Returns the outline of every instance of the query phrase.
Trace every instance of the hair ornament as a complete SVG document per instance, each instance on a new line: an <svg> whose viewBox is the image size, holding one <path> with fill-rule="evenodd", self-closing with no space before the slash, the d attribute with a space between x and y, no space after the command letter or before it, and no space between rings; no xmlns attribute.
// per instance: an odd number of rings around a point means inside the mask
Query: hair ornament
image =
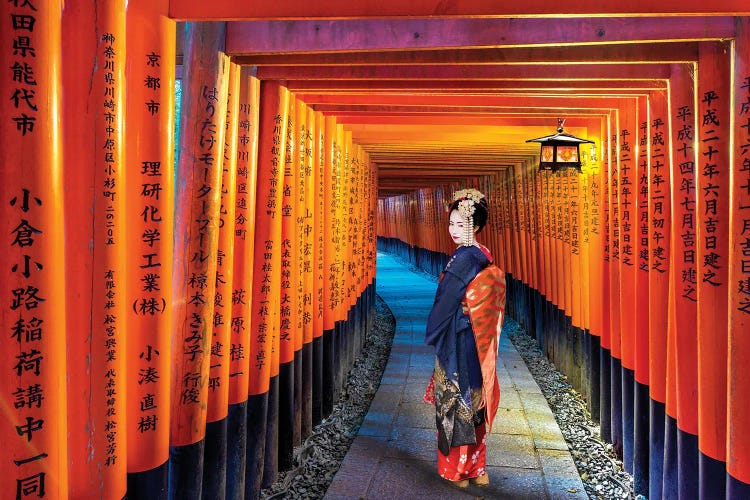
<svg viewBox="0 0 750 500"><path fill-rule="evenodd" d="M475 189L471 188L465 188L467 189L462 189L455 192L453 198L453 202L460 200L471 200L477 202L485 198L485 196L479 191Z"/></svg>
<svg viewBox="0 0 750 500"><path fill-rule="evenodd" d="M457 210L459 214L467 223L465 227L466 232L464 245L469 246L474 245L474 225L473 216L476 210L475 204L486 197L478 190L471 188L467 188L455 191L453 198L454 203L458 201Z"/></svg>

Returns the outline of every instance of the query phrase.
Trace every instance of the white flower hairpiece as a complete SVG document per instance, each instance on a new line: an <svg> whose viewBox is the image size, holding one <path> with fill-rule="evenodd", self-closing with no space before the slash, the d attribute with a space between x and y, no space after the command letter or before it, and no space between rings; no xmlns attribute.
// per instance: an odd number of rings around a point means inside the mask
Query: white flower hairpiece
<svg viewBox="0 0 750 500"><path fill-rule="evenodd" d="M479 191L475 189L471 188L465 188L467 189L462 189L455 192L453 197L453 201L462 200L472 200L478 202L486 197Z"/></svg>
<svg viewBox="0 0 750 500"><path fill-rule="evenodd" d="M475 212L475 208L474 201L470 199L466 199L459 202L457 209L462 218L467 219L471 218Z"/></svg>

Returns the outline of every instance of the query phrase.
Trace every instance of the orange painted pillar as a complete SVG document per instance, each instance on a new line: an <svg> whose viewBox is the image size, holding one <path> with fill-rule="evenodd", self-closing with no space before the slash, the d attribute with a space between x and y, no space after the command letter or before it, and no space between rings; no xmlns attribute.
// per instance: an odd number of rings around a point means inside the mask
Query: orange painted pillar
<svg viewBox="0 0 750 500"><path fill-rule="evenodd" d="M280 326L279 375L279 411L278 452L279 470L287 470L292 466L295 416L294 395L296 337L302 334L298 327L298 306L300 299L297 289L297 283L299 271L298 258L299 253L297 219L299 213L298 209L297 192L299 168L297 117L296 107L297 101L292 94L289 101L287 134L284 141L283 166L283 181L281 208L282 231L281 240Z"/></svg>
<svg viewBox="0 0 750 500"><path fill-rule="evenodd" d="M212 319L212 336L210 340L210 356L208 382L208 400L206 433L204 449L204 468L203 495L207 497L226 497L226 478L228 439L227 427L229 390L232 302L236 205L238 124L240 81L240 67L230 62L228 76L228 92L223 148L218 149L223 153L221 176L221 187L214 303Z"/></svg>
<svg viewBox="0 0 750 500"><path fill-rule="evenodd" d="M62 84L65 89L62 102L63 168L66 192L66 248L77 250L66 253L67 287L67 319L68 391L69 495L76 498L121 497L126 493L127 450L126 395L126 304L129 281L125 266L126 237L125 138L125 2L94 2L68 2L63 12L63 45L66 56ZM153 255L140 262L143 266L159 265ZM81 217L93 217L88 224L81 224ZM80 85L82 79L89 81L90 85ZM84 327L81 318L88 318Z"/></svg>
<svg viewBox="0 0 750 500"><path fill-rule="evenodd" d="M0 61L4 70L0 79L0 145L3 157L3 181L0 185L0 201L4 250L0 255L0 291L3 302L0 323L4 336L1 358L4 374L2 380L4 416L0 433L4 447L0 487L6 496L19 496L25 490L52 498L66 498L68 494L68 434L66 420L66 305L67 295L64 254L65 239L63 213L64 206L60 116L61 100L61 7L59 3L3 2L0 6Z"/></svg>
<svg viewBox="0 0 750 500"><path fill-rule="evenodd" d="M634 372L628 373L627 387L623 389L625 407L630 407L633 411L625 413L627 428L629 424L627 418L632 418L632 433L629 428L625 434L632 434L632 472L634 479L634 489L638 495L649 495L649 416L650 408L648 383L649 379L649 318L650 314L649 291L649 229L649 186L651 123L649 101L646 96L638 96L637 101L637 147L634 165L634 203L633 240L636 264L634 290L635 288L635 309L633 346L634 354ZM631 393L629 399L626 394L628 390Z"/></svg>
<svg viewBox="0 0 750 500"><path fill-rule="evenodd" d="M672 216L671 209L670 174L669 169L672 156L669 113L667 95L663 90L651 94L649 102L650 135L649 140L650 152L648 178L648 261L649 270L648 281L649 315L648 333L649 353L648 379L638 381L650 386L650 398L664 405L666 398L666 348L668 317L668 293L671 247Z"/></svg>
<svg viewBox="0 0 750 500"><path fill-rule="evenodd" d="M582 194L580 188L580 179L583 175L569 168L566 173L569 196L570 238L570 281L569 286L571 298L570 311L572 326L580 330L584 329L582 298L583 279L582 272L581 216L582 204Z"/></svg>
<svg viewBox="0 0 750 500"><path fill-rule="evenodd" d="M750 339L747 334L750 330L750 26L747 18L736 18L737 38L735 42L735 78L733 85L736 98L734 109L736 116L733 133L736 155L731 166L730 181L732 203L729 208L731 212L729 268L729 346L728 369L729 388L728 401L727 466L727 498L741 498L750 496L750 443L746 431L750 425L750 377L746 368L747 361L750 356Z"/></svg>
<svg viewBox="0 0 750 500"><path fill-rule="evenodd" d="M602 145L601 149L602 161L598 178L600 187L599 194L601 213L601 231L602 251L601 270L602 304L600 350L600 372L599 415L600 431L602 438L608 442L612 442L611 411L611 373L612 351L611 316L612 310L610 305L612 292L610 269L614 266L612 256L613 251L612 224L612 211L611 194L612 190L611 179L613 142L617 138L612 136L614 117L614 112L610 111L607 115L602 126Z"/></svg>
<svg viewBox="0 0 750 500"><path fill-rule="evenodd" d="M620 267L620 337L622 367L628 371L626 377L632 379L635 366L635 326L637 293L636 286L636 274L638 262L638 188L637 167L639 143L638 124L641 118L638 113L637 102L634 98L624 102L620 111L618 187L619 227L620 243L619 247ZM626 471L632 464L632 456L624 458ZM625 435L625 446L629 446L628 440L633 438Z"/></svg>
<svg viewBox="0 0 750 500"><path fill-rule="evenodd" d="M349 299L350 313L348 317L349 325L349 360L346 372L350 369L360 349L361 330L359 324L359 316L361 305L361 291L363 263L359 257L363 241L361 189L363 185L362 170L360 161L361 151L360 147L352 142L351 132L347 130L347 139L351 146L349 180L347 197L349 201L347 220L351 244L349 248L349 273L351 294ZM424 252L427 239L424 233L420 237L420 251Z"/></svg>
<svg viewBox="0 0 750 500"><path fill-rule="evenodd" d="M278 417L278 384L275 403L271 379L277 384L278 364L281 264L281 213L284 176L283 162L284 141L287 136L289 92L276 81L262 81L260 87L259 128L253 271L253 289L250 316L250 352L247 427L246 498L257 498L265 478L264 467L267 463L272 472L275 457L276 443L269 438L268 425L275 427Z"/></svg>
<svg viewBox="0 0 750 500"><path fill-rule="evenodd" d="M297 194L300 207L298 243L300 271L298 285L298 292L301 296L300 306L298 310L301 331L296 348L300 353L301 369L295 383L299 388L299 431L295 433L296 446L309 436L313 427L312 419L313 369L313 325L314 319L313 298L315 291L314 269L315 261L314 247L315 227L316 180L314 174L315 115L313 109L299 102L297 112L297 121L299 133L299 178Z"/></svg>
<svg viewBox="0 0 750 500"><path fill-rule="evenodd" d="M349 190L352 167L352 155L351 132L344 130L343 125L337 124L337 135L341 149L341 164L339 174L339 215L340 233L339 244L340 265L341 301L339 305L339 326L340 330L339 343L340 355L337 370L339 374L339 385L343 388L351 359L351 353L352 333L350 328L351 302L351 249L353 237L350 231L349 214L351 206ZM409 217L408 228L413 235L412 246L416 240L416 232L411 224L413 218ZM412 202L409 206L413 210L416 204Z"/></svg>
<svg viewBox="0 0 750 500"><path fill-rule="evenodd" d="M698 147L698 159L696 165L697 220L698 306L697 318L699 363L698 374L699 447L701 454L699 464L699 492L703 495L721 495L725 489L726 475L727 344L728 332L729 201L731 124L731 48L729 43L701 44L699 51L699 67L696 93L698 100L698 132L696 136Z"/></svg>
<svg viewBox="0 0 750 500"><path fill-rule="evenodd" d="M335 279L336 286L334 307L335 311L335 322L334 333L336 340L334 347L334 400L338 400L343 384L344 368L346 359L345 342L346 338L345 324L347 308L347 281L346 277L347 255L346 244L347 238L345 217L347 206L344 196L344 188L345 162L347 161L344 131L342 125L337 123L335 130L335 157L333 175L335 189L334 194L334 206L335 214L332 244L335 250ZM409 220L408 212L410 206L407 201L404 206L405 211L402 220L402 229L409 234L408 242L412 245L411 230L407 221Z"/></svg>
<svg viewBox="0 0 750 500"><path fill-rule="evenodd" d="M617 110L615 114L615 120L610 131L609 151L610 157L609 182L609 216L610 232L609 236L610 260L609 270L610 282L610 346L611 350L610 367L610 424L611 440L618 455L622 454L622 414L621 385L622 337L621 318L621 304L623 300L621 290L622 248L624 244L622 236L622 206L620 202L621 192L621 128L620 117L621 111Z"/></svg>
<svg viewBox="0 0 750 500"><path fill-rule="evenodd" d="M639 382L648 384L650 429L649 436L649 450L648 489L642 494L650 498L652 489L661 491L664 455L664 433L667 369L667 347L669 304L669 276L672 260L671 232L673 227L671 207L670 170L672 154L668 100L665 90L650 93L649 100L649 123L650 127L649 146L650 152L648 178L648 294L649 306L648 329L648 380Z"/></svg>
<svg viewBox="0 0 750 500"><path fill-rule="evenodd" d="M275 322L271 326L270 350L269 355L270 372L265 452L263 467L263 488L268 488L276 481L279 469L279 432L281 401L280 374L282 355L287 359L289 342L284 340L282 354L282 324L281 307L282 284L285 277L283 263L286 246L284 240L283 223L285 209L284 200L285 178L290 152L288 146L289 134L290 110L293 110L293 95L287 91L284 108L279 107L279 112L274 118L274 135L271 142L278 147L279 155L277 163L273 166L280 170L280 181L275 185L279 190L277 208L272 215L275 224L279 224L278 233L278 242L273 248L278 251L278 283L271 285L272 300L269 305L278 310ZM277 130L280 134L277 139L275 134ZM261 131L265 129L263 124Z"/></svg>
<svg viewBox="0 0 750 500"><path fill-rule="evenodd" d="M595 130L592 126L587 130L588 138L596 143L586 147L586 163L580 181L580 189L582 197L582 300L585 330L584 345L584 354L587 359L585 387L586 387L588 408L595 420L599 420L600 408L601 376L601 320L603 297L601 278L603 245L601 235L600 175L601 167L601 156L599 152L602 144L599 131L601 120Z"/></svg>
<svg viewBox="0 0 750 500"><path fill-rule="evenodd" d="M325 233L326 229L326 176L325 120L321 112L314 112L310 121L314 123L312 148L312 170L314 199L313 262L313 339L313 343L312 422L315 426L324 418L323 401L325 389L324 380L324 340L325 324L324 319L328 314L325 301L326 291L325 251L326 247Z"/></svg>
<svg viewBox="0 0 750 500"><path fill-rule="evenodd" d="M250 356L250 310L253 292L253 269L255 225L259 103L259 80L250 75L250 67L241 67L240 74L237 119L236 183L235 196L233 277L231 295L230 342L225 350L229 363L229 383L227 427L228 431L226 485L226 498L239 498L245 495L245 483L247 440L247 423Z"/></svg>
<svg viewBox="0 0 750 500"><path fill-rule="evenodd" d="M670 80L670 110L672 147L671 180L670 186L672 219L671 244L673 259L669 272L669 291L667 337L667 358L664 449L663 488L666 492L677 490L680 495L694 495L698 487L698 396L697 323L697 253L696 182L695 178L697 155L695 144L697 136L697 118L692 65L673 65Z"/></svg>
<svg viewBox="0 0 750 500"><path fill-rule="evenodd" d="M324 306L323 327L323 379L322 412L323 416L329 415L333 407L335 387L334 375L335 371L335 348L337 337L335 336L336 308L338 285L336 267L337 263L336 249L334 243L334 230L337 223L336 214L336 193L334 167L337 160L336 133L336 123L334 117L326 116L324 123L324 154L325 158L321 166L324 189L324 216L325 222L322 244L324 251L324 280L323 302Z"/></svg>
<svg viewBox="0 0 750 500"><path fill-rule="evenodd" d="M175 75L175 22L166 16L168 4L163 2L130 2L127 11L127 24L130 29L127 39L127 108L126 112L128 147L126 151L127 165L131 166L126 172L128 226L126 234L130 255L141 257L126 260L126 272L129 279L126 303L127 341L127 403L128 494L136 497L150 495L165 499L168 492L169 439L172 306L173 241L172 234L174 210L174 133L175 118L174 101ZM147 265L149 257L154 265Z"/></svg>
<svg viewBox="0 0 750 500"><path fill-rule="evenodd" d="M494 239L493 256L497 264L503 271L507 271L508 267L507 260L508 254L507 249L507 245L505 237L507 228L506 219L503 186L503 172L499 171L493 174L492 210ZM435 206L434 210L436 226L434 230L437 232L439 230L437 225L441 204L436 192Z"/></svg>
<svg viewBox="0 0 750 500"><path fill-rule="evenodd" d="M591 265L589 256L590 236L590 206L591 208L589 185L589 175L588 171L584 171L581 175L577 176L577 184L580 206L579 215L580 280L579 301L580 299L581 328L585 331L590 330L590 322L589 311L591 298L589 289L590 279L590 269Z"/></svg>
<svg viewBox="0 0 750 500"><path fill-rule="evenodd" d="M543 293L545 300L550 304L554 304L553 297L555 293L556 281L556 273L552 272L552 264L554 257L554 220L553 205L554 197L551 186L550 171L540 172L540 183L542 187L542 195L541 199L543 208L543 254L544 262L543 273L545 277L545 281ZM551 325L545 324L544 334L546 335ZM545 315L547 322L551 319L548 315Z"/></svg>
<svg viewBox="0 0 750 500"><path fill-rule="evenodd" d="M591 160L591 169L587 177L588 209L588 251L589 293L587 294L590 311L589 319L590 323L589 328L590 333L598 338L601 346L601 338L604 329L603 324L604 304L608 302L604 299L607 297L603 279L604 251L604 216L602 204L602 174L604 170L601 157L598 153L602 148L601 139L597 139L597 160Z"/></svg>
<svg viewBox="0 0 750 500"><path fill-rule="evenodd" d="M175 268L173 295L173 373L171 418L170 493L180 497L199 495L203 485L203 453L207 413L211 341L213 329L220 213L221 177L223 165L229 65L228 58L222 53L225 27L222 23L187 23L185 35L185 58L180 129L180 151L177 169L175 212L175 233L183 236L175 239Z"/></svg>
<svg viewBox="0 0 750 500"><path fill-rule="evenodd" d="M565 354L576 348L567 337L573 332L573 322L574 314L578 318L578 308L574 290L580 289L579 276L574 276L576 270L574 262L578 257L574 251L573 246L575 237L573 233L579 214L579 208L574 187L574 177L580 175L568 168L559 174L562 182L563 196L566 201L566 205L563 212L563 233L564 241L563 247L565 279L564 289L566 305L564 327L566 331L566 338L563 350ZM563 366L570 374L577 367L570 367L567 361L567 355L562 356L566 361Z"/></svg>
<svg viewBox="0 0 750 500"><path fill-rule="evenodd" d="M637 133L637 148L634 160L633 198L634 204L633 237L635 263L635 306L633 347L634 351L633 356L634 379L637 384L635 397L638 398L637 391L647 387L649 380L649 318L650 314L649 297L649 274L650 268L649 241L649 185L651 126L649 99L642 95L638 98ZM645 399L646 409L649 403Z"/></svg>
<svg viewBox="0 0 750 500"><path fill-rule="evenodd" d="M562 175L551 176L552 188L554 195L554 221L555 235L553 253L555 257L554 267L557 271L555 296L557 310L555 323L557 327L553 331L552 347L548 354L551 359L559 359L559 353L563 351L562 343L566 336L565 326L566 322L565 318L568 306L566 300L566 288L569 281L569 267L566 268L566 260L569 265L569 256L565 255L566 248L565 243L565 214L567 210L567 201L565 197L566 193Z"/></svg>

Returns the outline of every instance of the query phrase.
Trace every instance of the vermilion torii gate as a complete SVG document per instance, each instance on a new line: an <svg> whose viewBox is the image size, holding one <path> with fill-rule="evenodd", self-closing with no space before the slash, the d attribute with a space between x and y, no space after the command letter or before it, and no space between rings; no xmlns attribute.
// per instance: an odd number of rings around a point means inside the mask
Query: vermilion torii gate
<svg viewBox="0 0 750 500"><path fill-rule="evenodd" d="M582 0L555 7L538 0L511 7L487 2L257 2L133 1L44 3L37 0L12 0L0 6L0 204L7 252L0 254L4 426L3 496L21 498L195 498L253 498L291 463L291 451L330 410L372 322L376 243L408 255L420 266L437 272L447 251L442 206L455 188L472 185L489 193L494 215L491 247L509 273L511 310L582 393L635 479L636 492L655 498L746 498L750 485L750 376L741 367L750 356L750 47L750 11L744 1L718 1L708 13L702 1L606 3L595 12ZM549 133L559 116L568 131L597 143L586 155L584 174L536 172L537 153L524 140ZM175 78L183 82L175 162Z"/></svg>

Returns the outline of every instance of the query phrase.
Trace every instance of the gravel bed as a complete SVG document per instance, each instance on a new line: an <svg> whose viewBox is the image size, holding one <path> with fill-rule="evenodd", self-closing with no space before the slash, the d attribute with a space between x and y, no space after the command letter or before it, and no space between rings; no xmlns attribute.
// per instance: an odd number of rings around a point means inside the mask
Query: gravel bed
<svg viewBox="0 0 750 500"><path fill-rule="evenodd" d="M379 386L381 378L389 357L395 329L395 321L389 308L378 295L376 302L376 316L373 328L368 334L362 353L355 361L339 399L334 405L331 415L314 428L311 434L302 445L294 449L294 467L289 471L281 472L277 480L271 487L261 492L261 499L319 499L323 497L357 433Z"/></svg>
<svg viewBox="0 0 750 500"><path fill-rule="evenodd" d="M538 346L535 340L528 336L523 328L510 318L506 318L502 334L507 334L523 359L548 402L556 420L567 443L588 495L592 498L601 499L633 499L633 491L632 476L624 471L622 463L615 455L610 444L601 439L599 426L593 422L583 398L546 357Z"/></svg>

